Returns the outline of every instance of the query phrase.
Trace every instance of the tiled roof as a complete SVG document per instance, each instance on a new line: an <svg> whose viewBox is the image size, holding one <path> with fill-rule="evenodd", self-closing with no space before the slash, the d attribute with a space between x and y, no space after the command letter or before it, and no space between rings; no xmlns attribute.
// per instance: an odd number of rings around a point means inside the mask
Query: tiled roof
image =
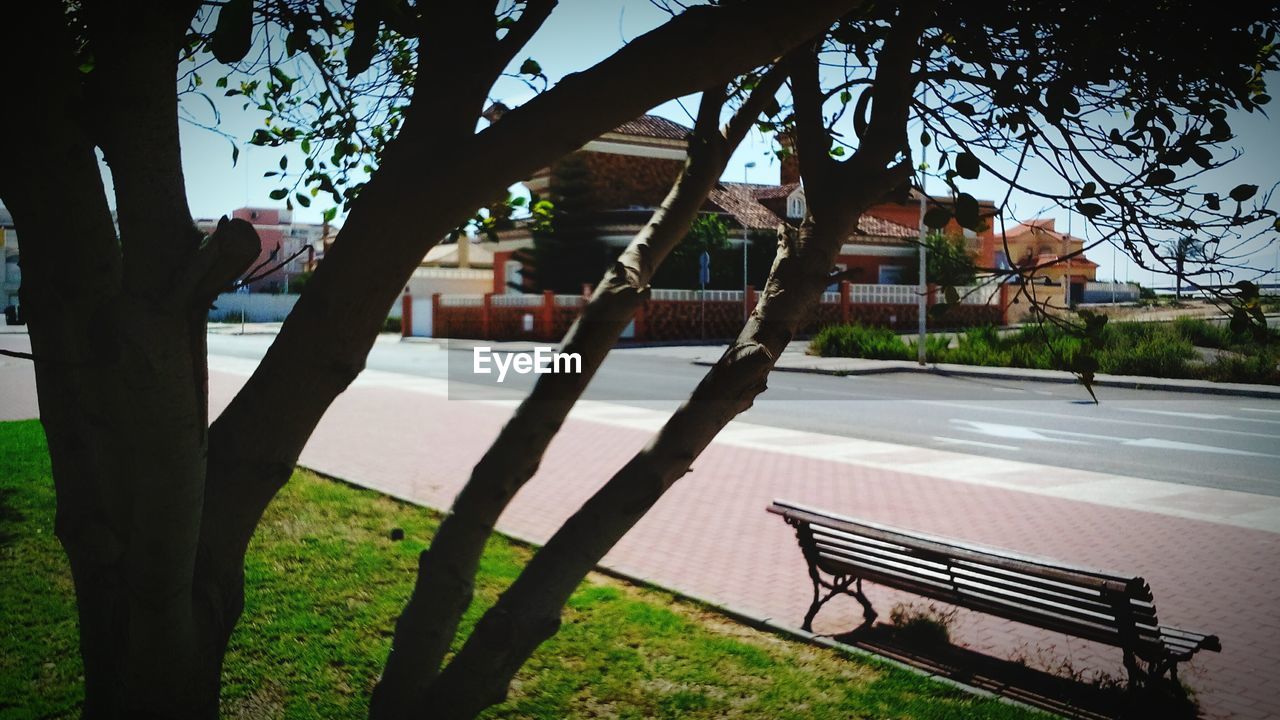
<svg viewBox="0 0 1280 720"><path fill-rule="evenodd" d="M773 230L784 220L759 202L755 196L755 192L760 186L742 183L720 182L709 193L708 198L712 203L731 216L741 225L754 230Z"/></svg>
<svg viewBox="0 0 1280 720"><path fill-rule="evenodd" d="M784 219L761 203L762 199L773 199L790 195L798 185L766 186L743 183L721 182L709 193L708 200L735 219L739 224L754 230L774 230ZM919 231L894 222L865 214L858 219L858 234L870 237L903 239L916 237Z"/></svg>
<svg viewBox="0 0 1280 720"><path fill-rule="evenodd" d="M790 183L782 185L748 185L754 197L761 200L784 197L789 196L801 184L797 183Z"/></svg>
<svg viewBox="0 0 1280 720"><path fill-rule="evenodd" d="M858 221L858 232L870 236L900 238L918 238L918 230L910 228L900 224L867 214L863 214Z"/></svg>
<svg viewBox="0 0 1280 720"><path fill-rule="evenodd" d="M637 136L677 140L684 140L691 131L691 129L665 118L653 115L644 115L638 118L624 123L612 131L614 133Z"/></svg>
<svg viewBox="0 0 1280 720"><path fill-rule="evenodd" d="M1035 265L1040 266L1046 266L1050 264L1060 264L1065 267L1068 261L1056 255L1050 254L1041 254L1036 257ZM1069 261L1073 269L1078 268L1099 267L1097 264L1089 260L1083 255L1073 256Z"/></svg>

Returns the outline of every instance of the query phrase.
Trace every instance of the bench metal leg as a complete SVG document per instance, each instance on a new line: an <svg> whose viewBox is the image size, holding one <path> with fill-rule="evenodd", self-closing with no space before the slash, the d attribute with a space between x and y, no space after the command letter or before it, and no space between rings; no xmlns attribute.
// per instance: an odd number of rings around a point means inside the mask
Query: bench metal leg
<svg viewBox="0 0 1280 720"><path fill-rule="evenodd" d="M844 576L835 578L829 583L824 581L819 577L815 568L811 573L814 584L814 599L805 617L802 627L805 631L812 631L811 622L822 606L837 594L848 594L848 588L856 579L852 577ZM830 589L824 596L821 591L824 587Z"/></svg>

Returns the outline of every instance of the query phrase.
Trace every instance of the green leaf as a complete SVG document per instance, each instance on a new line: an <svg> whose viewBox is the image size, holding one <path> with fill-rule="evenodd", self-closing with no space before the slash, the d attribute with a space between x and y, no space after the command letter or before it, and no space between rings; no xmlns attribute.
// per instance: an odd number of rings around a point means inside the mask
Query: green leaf
<svg viewBox="0 0 1280 720"><path fill-rule="evenodd" d="M279 161L279 166L282 171L287 169L288 161L287 156L282 155Z"/></svg>
<svg viewBox="0 0 1280 720"><path fill-rule="evenodd" d="M839 99L841 103L847 105L852 99L852 95L847 89L841 91L839 95Z"/></svg>
<svg viewBox="0 0 1280 720"><path fill-rule="evenodd" d="M1245 202L1254 196L1258 189L1258 185L1246 184L1240 184L1231 190L1228 197L1239 202Z"/></svg>
<svg viewBox="0 0 1280 720"><path fill-rule="evenodd" d="M306 154L310 154L311 149L310 139L303 139L300 145L301 151Z"/></svg>
<svg viewBox="0 0 1280 720"><path fill-rule="evenodd" d="M963 178L972 180L978 178L980 171L980 166L976 157L970 153L965 152L958 155L955 160L955 168L959 176Z"/></svg>
<svg viewBox="0 0 1280 720"><path fill-rule="evenodd" d="M840 146L836 146L831 149L829 154L833 157L842 157L845 153L844 147Z"/></svg>
<svg viewBox="0 0 1280 720"><path fill-rule="evenodd" d="M979 205L977 200L971 195L967 193L959 193L956 199L955 206L955 216L958 223L964 228L972 230L978 230L980 221L979 214Z"/></svg>
<svg viewBox="0 0 1280 720"><path fill-rule="evenodd" d="M311 203L311 199L303 193L296 193L294 197L300 206L305 207L309 207Z"/></svg>
<svg viewBox="0 0 1280 720"><path fill-rule="evenodd" d="M542 76L542 69L539 63L531 58L526 58L521 65L519 71L522 74L537 76Z"/></svg>
<svg viewBox="0 0 1280 720"><path fill-rule="evenodd" d="M269 193L269 198L273 200L277 200L284 199L288 195L288 191L285 189L276 189Z"/></svg>
<svg viewBox="0 0 1280 720"><path fill-rule="evenodd" d="M333 207L326 209L323 213L323 222L328 223L332 222L336 217L337 211L337 207Z"/></svg>
<svg viewBox="0 0 1280 720"><path fill-rule="evenodd" d="M920 142L922 147L928 147L931 143L931 138L930 134L926 131L921 133Z"/></svg>
<svg viewBox="0 0 1280 720"><path fill-rule="evenodd" d="M933 207L926 212L924 218L925 227L936 230L941 229L951 220L952 215L950 211L943 207Z"/></svg>
<svg viewBox="0 0 1280 720"><path fill-rule="evenodd" d="M253 18L253 0L227 0L220 9L217 22L210 43L210 48L216 59L225 64L233 64L246 56L252 44Z"/></svg>
<svg viewBox="0 0 1280 720"><path fill-rule="evenodd" d="M1160 168L1150 173L1146 179L1146 184L1151 187L1166 185L1172 182L1176 179L1176 175L1174 171L1168 168Z"/></svg>
<svg viewBox="0 0 1280 720"><path fill-rule="evenodd" d="M966 116L970 116L974 115L976 111L973 105L966 101L960 101L951 103L952 107L957 111Z"/></svg>

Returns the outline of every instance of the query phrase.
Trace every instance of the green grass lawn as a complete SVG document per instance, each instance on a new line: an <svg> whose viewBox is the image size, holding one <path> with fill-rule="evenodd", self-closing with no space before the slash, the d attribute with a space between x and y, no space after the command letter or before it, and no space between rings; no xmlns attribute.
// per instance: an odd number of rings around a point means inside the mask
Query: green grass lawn
<svg viewBox="0 0 1280 720"><path fill-rule="evenodd" d="M509 702L486 715L495 718L619 717L886 718L1009 718L1034 716L1021 708L969 695L894 667L754 631L695 604L593 574L571 599L561 632L539 650L515 681ZM436 513L300 470L269 510L250 550L247 567L247 609L233 640L224 675L224 716L235 718L363 718L369 694L388 649L393 622L411 587L418 555L439 522ZM0 611L4 620L0 640L0 719L76 718L80 679L74 604L65 558L52 532L54 498L42 430L36 421L0 423ZM477 600L466 618L466 632L531 556L528 548L497 537L490 542L480 571ZM407 539L392 543L389 530L403 528Z"/></svg>

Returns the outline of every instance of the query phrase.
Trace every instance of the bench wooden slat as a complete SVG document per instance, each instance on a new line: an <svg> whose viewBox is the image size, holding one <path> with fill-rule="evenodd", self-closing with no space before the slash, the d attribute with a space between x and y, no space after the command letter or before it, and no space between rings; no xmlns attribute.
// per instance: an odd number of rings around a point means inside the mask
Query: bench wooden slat
<svg viewBox="0 0 1280 720"><path fill-rule="evenodd" d="M922 552L934 552L940 556L968 560L1001 568L1034 573L1038 572L1044 577L1070 583L1091 583L1101 589L1123 592L1134 579L1103 573L1093 570L1019 555L997 549L922 536L915 537L888 527L835 515L826 515L817 510L793 503L775 501L768 511L795 519L808 521L824 526L912 547Z"/></svg>
<svg viewBox="0 0 1280 720"><path fill-rule="evenodd" d="M1220 652L1218 637L1160 625L1150 586L1140 577L1102 571L906 531L825 512L794 503L775 501L768 509L795 526L815 584L815 598L805 619L805 629L820 606L838 592L854 595L863 605L868 623L876 616L859 585L851 586L846 578L870 581L1000 617L1126 649L1126 665L1134 678L1142 676L1133 655L1150 661L1153 673L1161 673L1202 649ZM839 580L820 581L817 569ZM820 598L819 584L832 591Z"/></svg>

